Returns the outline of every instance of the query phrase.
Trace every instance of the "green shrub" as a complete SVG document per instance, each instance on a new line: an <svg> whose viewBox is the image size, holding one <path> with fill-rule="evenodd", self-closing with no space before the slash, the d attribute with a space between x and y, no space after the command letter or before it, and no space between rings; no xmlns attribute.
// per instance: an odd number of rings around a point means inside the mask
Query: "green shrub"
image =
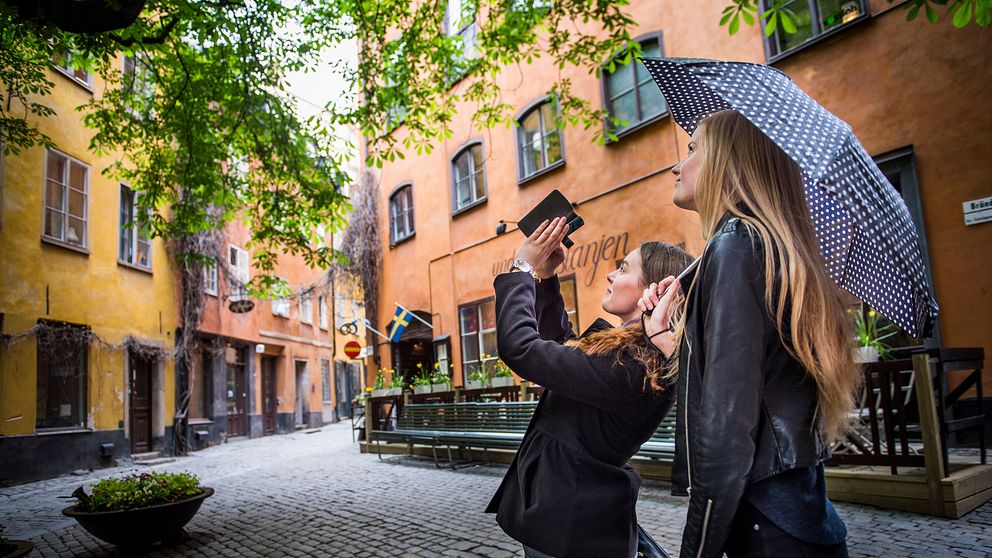
<svg viewBox="0 0 992 558"><path fill-rule="evenodd" d="M198 478L189 473L166 473L152 472L118 478L104 479L92 485L92 495L87 496L83 490L75 494L80 510L91 512L112 511L140 508L177 501L196 495L202 492Z"/></svg>

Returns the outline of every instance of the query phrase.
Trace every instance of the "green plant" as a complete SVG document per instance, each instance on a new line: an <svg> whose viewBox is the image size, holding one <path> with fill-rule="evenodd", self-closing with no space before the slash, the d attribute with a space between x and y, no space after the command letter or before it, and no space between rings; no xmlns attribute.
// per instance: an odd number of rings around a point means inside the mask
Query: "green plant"
<svg viewBox="0 0 992 558"><path fill-rule="evenodd" d="M444 384L450 386L452 383L450 371L450 363L448 372L441 369L441 365L439 362L434 364L434 369L431 375L431 384Z"/></svg>
<svg viewBox="0 0 992 558"><path fill-rule="evenodd" d="M378 390L385 389L385 378L381 370L377 374L372 387L374 390Z"/></svg>
<svg viewBox="0 0 992 558"><path fill-rule="evenodd" d="M404 376L394 369L390 369L391 376L391 380L390 387L403 389L406 386Z"/></svg>
<svg viewBox="0 0 992 558"><path fill-rule="evenodd" d="M862 347L872 347L878 350L880 358L885 358L890 347L882 341L898 333L895 325L891 323L880 325L879 323L881 316L876 310L870 308L866 318L862 311L854 311L854 330L857 346Z"/></svg>
<svg viewBox="0 0 992 558"><path fill-rule="evenodd" d="M414 385L419 386L428 386L432 384L432 374L428 371L424 369L422 363L418 363L417 366L418 372L414 379Z"/></svg>
<svg viewBox="0 0 992 558"><path fill-rule="evenodd" d="M92 495L88 495L81 487L73 493L80 510L90 512L125 510L140 508L182 500L202 492L198 478L189 473L169 473L151 472L117 478L104 479L92 485Z"/></svg>
<svg viewBox="0 0 992 558"><path fill-rule="evenodd" d="M468 379L471 381L477 381L482 382L483 385L490 385L490 378L488 374L484 369L480 368L480 369L473 372L469 375Z"/></svg>
<svg viewBox="0 0 992 558"><path fill-rule="evenodd" d="M512 371L501 359L497 359L495 366L493 377L512 377Z"/></svg>

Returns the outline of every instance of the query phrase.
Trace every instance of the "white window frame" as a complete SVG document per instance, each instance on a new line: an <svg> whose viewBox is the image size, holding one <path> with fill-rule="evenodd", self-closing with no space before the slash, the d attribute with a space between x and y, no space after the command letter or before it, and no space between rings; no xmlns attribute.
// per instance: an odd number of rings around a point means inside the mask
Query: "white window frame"
<svg viewBox="0 0 992 558"><path fill-rule="evenodd" d="M123 55L121 59L121 88L126 89L130 83L133 87L132 91L137 92L138 95L145 98L151 98L154 94L154 84L148 79L149 71L147 64L138 56L131 56ZM126 104L126 109L133 115L137 116L136 112L132 106ZM131 60L131 68L128 68L128 61Z"/></svg>
<svg viewBox="0 0 992 558"><path fill-rule="evenodd" d="M42 240L70 248L87 252L89 248L89 227L90 181L91 169L89 165L60 151L53 149L46 150L43 190L42 219ZM66 239L68 227L69 203L69 196L72 191L80 192L68 184L72 164L76 164L85 168L86 174L82 194L84 199L83 204L83 238L81 242L77 243ZM66 159L65 173L57 184L62 188L62 207L58 208L49 205L48 192L48 184L51 179L48 175L49 165L49 160L53 155ZM62 215L61 237L50 236L45 232L47 215L50 209Z"/></svg>
<svg viewBox="0 0 992 558"><path fill-rule="evenodd" d="M78 69L69 64L70 53L67 52L60 55L57 53L53 54L52 66L60 73L91 92L93 91L93 74L87 70L83 69ZM85 80L76 75L77 71L84 73L86 77ZM60 56L64 59L60 62L55 60L55 56Z"/></svg>
<svg viewBox="0 0 992 558"><path fill-rule="evenodd" d="M484 369L487 363L496 361L499 358L497 354L490 355L489 358L484 357L485 351L484 338L486 334L494 333L497 330L495 326L487 329L483 328L483 306L487 304L495 304L495 300L492 298L485 299L465 304L459 306L459 333L461 343L466 343L466 337L470 336L474 337L473 341L478 344L479 359L470 361L466 360L465 347L462 347L462 368L465 380L469 375L467 371L470 365L478 364L480 369ZM476 332L467 334L462 330L461 315L461 311L470 307L475 310L477 328ZM494 347L493 352L498 352Z"/></svg>
<svg viewBox="0 0 992 558"><path fill-rule="evenodd" d="M229 293L228 297L230 301L235 302L247 299L246 285L250 280L250 272L249 255L247 251L233 244L228 244L228 263Z"/></svg>
<svg viewBox="0 0 992 558"><path fill-rule="evenodd" d="M273 315L282 317L289 318L291 309L289 299L282 295L276 295L271 301L271 311ZM282 277L276 277L282 282L288 281Z"/></svg>
<svg viewBox="0 0 992 558"><path fill-rule="evenodd" d="M554 98L546 97L533 103L524 110L516 120L516 150L518 162L518 184L541 175L546 172L565 164L565 148L563 131L557 127L556 122L546 123L542 108L546 105L552 106L556 117L561 115L560 107ZM527 147L540 144L542 156L542 165L528 173L526 167ZM551 162L548 153L549 137L558 134L558 141L560 156L557 161ZM524 124L528 117L536 112L538 116L538 124L535 137L528 138Z"/></svg>
<svg viewBox="0 0 992 558"><path fill-rule="evenodd" d="M475 166L474 150L483 151L483 143L476 141L462 148L451 160L451 170L453 213L457 213L486 201L488 197L488 186L486 182L486 166L484 157L479 157L482 161L479 167ZM470 199L465 204L460 204L459 187L464 184L470 190ZM468 176L460 176L458 165L463 158L468 158L470 170ZM481 180L483 192L481 196L477 195L478 184Z"/></svg>
<svg viewBox="0 0 992 558"><path fill-rule="evenodd" d="M394 245L413 236L415 232L415 218L413 194L413 183L407 182L397 187L390 196L388 202L388 207L390 231L390 242ZM403 202L407 202L407 206L403 207Z"/></svg>
<svg viewBox="0 0 992 558"><path fill-rule="evenodd" d="M204 290L205 293L214 297L218 296L218 271L217 260L216 258L212 258L213 265L206 265L202 267L203 272Z"/></svg>
<svg viewBox="0 0 992 558"><path fill-rule="evenodd" d="M313 323L313 304L312 295L309 291L305 293L301 293L299 301L299 318L302 323L312 325Z"/></svg>
<svg viewBox="0 0 992 558"><path fill-rule="evenodd" d="M328 311L327 298L324 294L318 297L318 325L321 329L328 330Z"/></svg>
<svg viewBox="0 0 992 558"><path fill-rule="evenodd" d="M477 15L474 13L470 15L466 13L466 6L469 0L446 0L445 5L444 28L445 34L451 37L460 37L462 41L462 60L472 60L479 57ZM460 19L455 20L452 14L457 11Z"/></svg>
<svg viewBox="0 0 992 558"><path fill-rule="evenodd" d="M119 227L118 250L118 263L149 271L152 271L152 245L151 241L136 224L136 212L139 198L142 194L133 190L127 183L121 182L118 189L119 195ZM129 245L130 253L130 260L123 257L121 253L121 244L126 233L130 233ZM146 266L136 260L139 246L142 244L146 245L148 261ZM128 212L129 222L125 224L124 203L125 188L130 196ZM131 223L135 223L132 227L125 227Z"/></svg>

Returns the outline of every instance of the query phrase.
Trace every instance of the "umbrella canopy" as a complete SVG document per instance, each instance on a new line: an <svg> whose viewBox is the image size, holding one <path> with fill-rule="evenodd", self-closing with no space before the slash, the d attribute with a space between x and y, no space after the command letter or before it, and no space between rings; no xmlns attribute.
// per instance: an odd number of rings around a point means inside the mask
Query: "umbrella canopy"
<svg viewBox="0 0 992 558"><path fill-rule="evenodd" d="M690 135L705 116L724 110L738 111L796 162L803 172L806 199L828 271L835 282L871 306L914 337L929 336L939 310L927 283L915 226L907 206L854 135L850 126L814 101L783 72L761 64L678 58L645 58L641 60L665 96L676 122Z"/></svg>

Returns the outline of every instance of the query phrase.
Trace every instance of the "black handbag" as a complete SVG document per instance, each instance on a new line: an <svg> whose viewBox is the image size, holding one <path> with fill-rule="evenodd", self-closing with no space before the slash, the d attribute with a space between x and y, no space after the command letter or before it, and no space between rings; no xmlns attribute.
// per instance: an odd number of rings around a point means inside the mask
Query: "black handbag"
<svg viewBox="0 0 992 558"><path fill-rule="evenodd" d="M638 540L636 558L671 558L664 550L640 525L637 525L637 534Z"/></svg>

